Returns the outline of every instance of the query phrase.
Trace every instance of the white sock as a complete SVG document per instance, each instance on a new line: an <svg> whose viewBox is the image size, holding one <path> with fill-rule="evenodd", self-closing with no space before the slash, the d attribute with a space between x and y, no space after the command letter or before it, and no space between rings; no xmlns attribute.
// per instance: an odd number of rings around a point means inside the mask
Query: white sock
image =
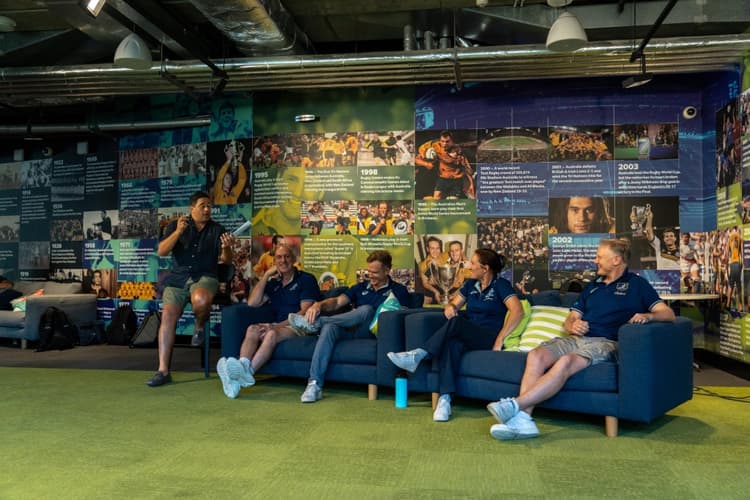
<svg viewBox="0 0 750 500"><path fill-rule="evenodd" d="M246 357L241 357L239 361L250 374L254 373L250 360Z"/></svg>

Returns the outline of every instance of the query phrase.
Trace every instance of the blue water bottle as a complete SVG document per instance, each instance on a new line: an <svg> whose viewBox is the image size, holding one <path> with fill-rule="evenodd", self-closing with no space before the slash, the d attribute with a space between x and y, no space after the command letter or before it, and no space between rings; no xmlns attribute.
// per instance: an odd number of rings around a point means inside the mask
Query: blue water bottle
<svg viewBox="0 0 750 500"><path fill-rule="evenodd" d="M400 373L402 374L397 375L395 381L395 408L406 408L408 401L408 380L405 373Z"/></svg>

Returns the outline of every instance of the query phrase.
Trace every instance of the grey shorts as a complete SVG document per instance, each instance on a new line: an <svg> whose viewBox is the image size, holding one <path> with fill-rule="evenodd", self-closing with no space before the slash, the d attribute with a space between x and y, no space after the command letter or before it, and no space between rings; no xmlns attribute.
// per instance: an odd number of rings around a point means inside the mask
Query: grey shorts
<svg viewBox="0 0 750 500"><path fill-rule="evenodd" d="M566 337L558 337L547 341L539 345L550 352L556 360L566 354L573 353L588 359L591 366L603 362L616 360L617 351L617 342L601 337L590 337L575 335L571 335Z"/></svg>
<svg viewBox="0 0 750 500"><path fill-rule="evenodd" d="M204 288L210 291L213 297L217 292L219 284L217 279L209 276L201 276L197 282L189 278L183 288L166 286L162 294L162 303L165 305L176 305L183 308L190 300L190 296L195 288Z"/></svg>

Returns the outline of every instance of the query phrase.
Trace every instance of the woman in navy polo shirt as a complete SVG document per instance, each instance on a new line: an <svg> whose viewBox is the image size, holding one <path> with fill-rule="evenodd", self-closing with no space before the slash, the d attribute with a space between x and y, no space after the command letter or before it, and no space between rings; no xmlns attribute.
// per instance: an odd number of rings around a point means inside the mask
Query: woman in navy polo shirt
<svg viewBox="0 0 750 500"><path fill-rule="evenodd" d="M434 333L420 348L400 353L388 353L388 357L396 366L413 373L423 359L435 358L439 367L439 388L440 396L433 417L434 421L447 421L451 414L451 395L455 390L455 380L458 373L462 352L469 350L501 350L505 338L519 323L523 315L523 310L510 282L498 276L503 267L503 257L489 249L483 248L475 251L471 259L470 276L445 308L444 313L448 322ZM466 312L458 313L465 304Z"/></svg>

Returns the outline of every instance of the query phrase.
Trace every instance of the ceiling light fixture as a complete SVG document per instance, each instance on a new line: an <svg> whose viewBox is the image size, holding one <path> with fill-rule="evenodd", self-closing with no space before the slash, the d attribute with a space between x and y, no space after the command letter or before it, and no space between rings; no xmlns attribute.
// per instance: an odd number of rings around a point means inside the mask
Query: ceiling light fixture
<svg viewBox="0 0 750 500"><path fill-rule="evenodd" d="M150 50L143 39L133 32L121 41L116 50L114 57L114 66L137 70L143 70L150 69L152 65L152 58Z"/></svg>
<svg viewBox="0 0 750 500"><path fill-rule="evenodd" d="M626 89L638 87L644 85L648 83L653 79L653 75L646 72L646 61L645 54L641 54L641 74L631 76L625 79L622 83L622 87Z"/></svg>
<svg viewBox="0 0 750 500"><path fill-rule="evenodd" d="M84 4L88 12L95 17L98 16L107 0L83 0L83 4Z"/></svg>
<svg viewBox="0 0 750 500"><path fill-rule="evenodd" d="M571 52L579 49L588 43L587 35L578 18L570 12L565 11L558 17L550 28L546 42L546 46L548 50L556 52Z"/></svg>
<svg viewBox="0 0 750 500"><path fill-rule="evenodd" d="M14 31L16 26L16 22L12 19L8 17L4 16L0 16L0 32L10 32Z"/></svg>

